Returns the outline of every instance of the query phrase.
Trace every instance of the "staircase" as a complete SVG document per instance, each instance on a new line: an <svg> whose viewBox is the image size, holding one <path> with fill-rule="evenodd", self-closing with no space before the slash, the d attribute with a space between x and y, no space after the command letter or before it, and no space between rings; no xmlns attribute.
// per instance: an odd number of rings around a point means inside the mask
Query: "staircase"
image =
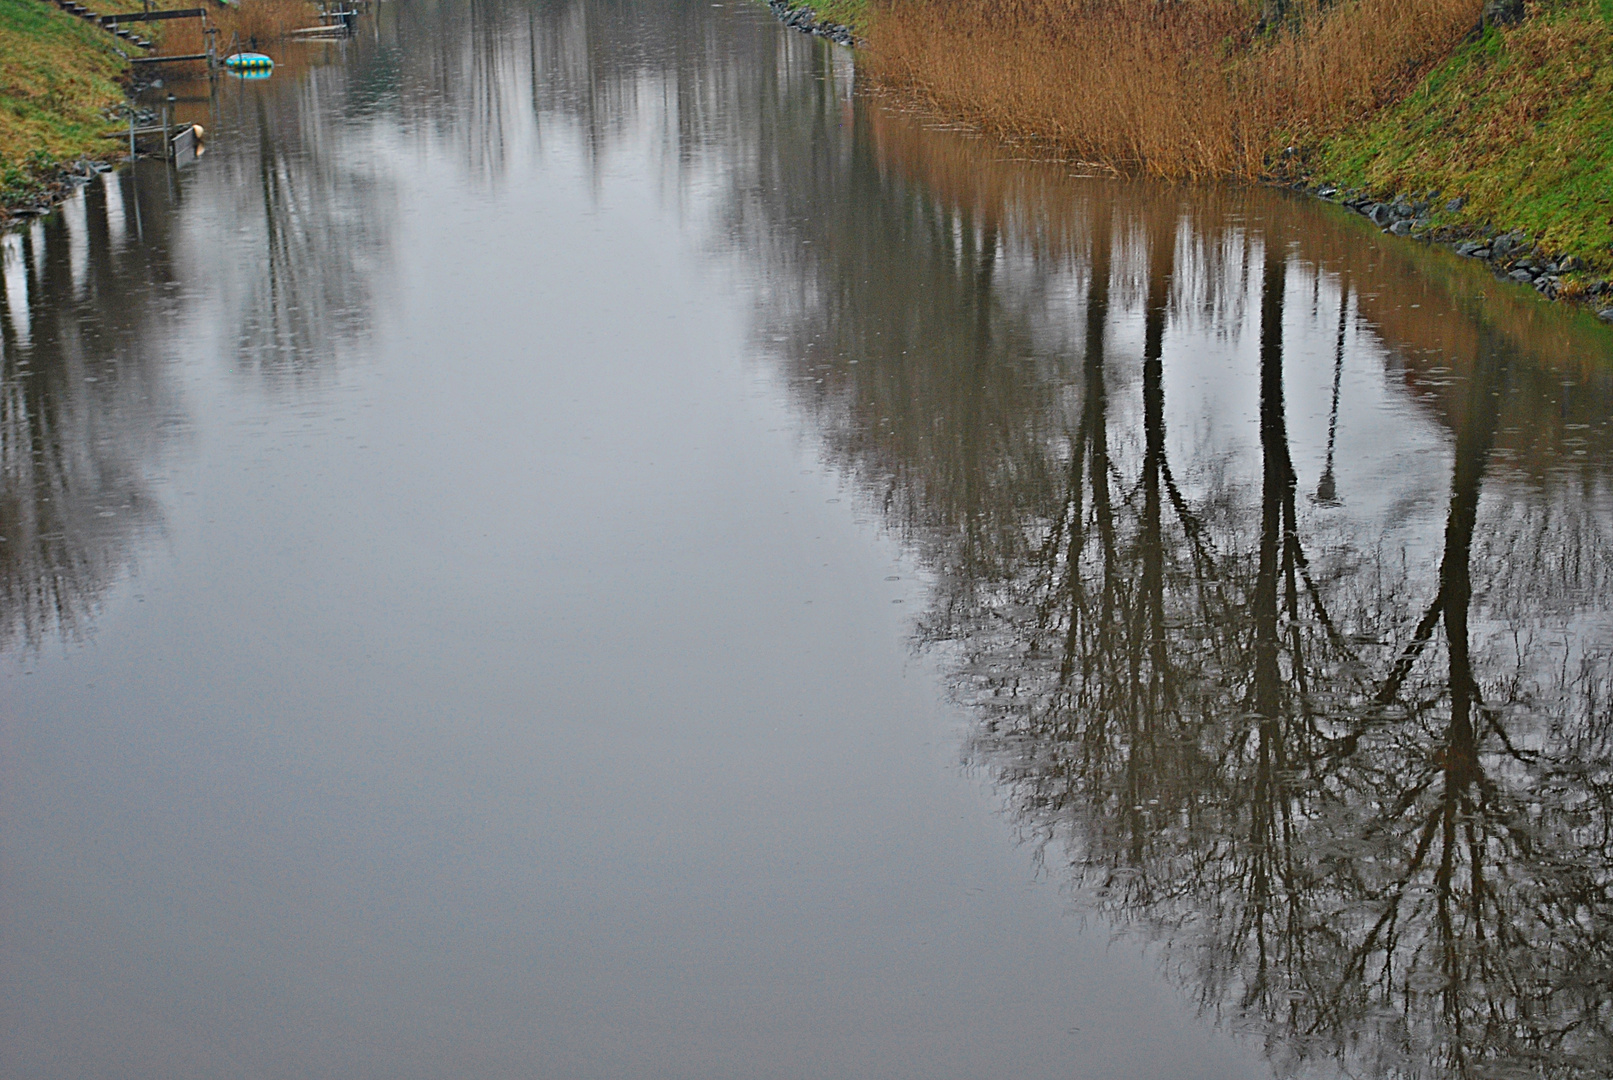
<svg viewBox="0 0 1613 1080"><path fill-rule="evenodd" d="M75 0L56 0L57 6L71 14L96 24L110 33L142 49L152 49L152 42L136 33L117 24L115 17L103 16L86 8Z"/></svg>

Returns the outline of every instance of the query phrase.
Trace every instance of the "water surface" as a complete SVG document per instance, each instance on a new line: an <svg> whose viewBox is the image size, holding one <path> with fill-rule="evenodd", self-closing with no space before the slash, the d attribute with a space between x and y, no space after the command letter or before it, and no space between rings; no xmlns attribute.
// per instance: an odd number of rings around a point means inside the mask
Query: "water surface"
<svg viewBox="0 0 1613 1080"><path fill-rule="evenodd" d="M4 238L0 420L0 1071L12 1077L898 1077L1599 1076L1610 1056L1610 582L1613 338L1470 265L1273 191L1163 189L1085 177L935 123L859 85L850 52L780 29L760 5L398 0L363 18L356 41L286 51L272 80L173 83L180 112L209 126L208 154L177 174L151 162L98 181L56 215Z"/></svg>

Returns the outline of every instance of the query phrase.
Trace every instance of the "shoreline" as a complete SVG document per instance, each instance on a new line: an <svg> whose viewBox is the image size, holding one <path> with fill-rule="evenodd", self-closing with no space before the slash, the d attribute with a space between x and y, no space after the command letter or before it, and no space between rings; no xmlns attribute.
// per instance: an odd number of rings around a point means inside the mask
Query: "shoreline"
<svg viewBox="0 0 1613 1080"><path fill-rule="evenodd" d="M0 66L10 78L0 89L0 232L50 213L88 179L129 162L126 129L131 111L137 125L149 128L158 123L158 112L139 103L141 93L162 83L174 65L150 63L155 59L194 60L204 51L204 28L194 21L197 0L93 0L94 11L58 0L12 0L0 4ZM220 0L207 0L204 19L205 30L219 42L283 42L320 19L312 0L246 7ZM180 21L169 16L133 25L144 27L137 34L122 28L134 17L153 12L185 13ZM125 49L147 51L133 59ZM122 17L123 23L107 21L110 16Z"/></svg>
<svg viewBox="0 0 1613 1080"><path fill-rule="evenodd" d="M1460 212L1464 200L1459 196L1445 201L1437 191L1376 197L1364 191L1347 189L1335 184L1287 183L1273 179L1264 182L1348 209L1372 221L1384 235L1446 247L1459 256L1488 263L1497 280L1530 285L1543 299L1591 309L1604 322L1613 323L1613 281L1604 276L1568 277L1586 274L1586 264L1579 256L1542 249L1525 231L1518 229L1434 224L1425 217L1442 200L1448 213Z"/></svg>
<svg viewBox="0 0 1613 1080"><path fill-rule="evenodd" d="M1255 181L1263 185L1285 189L1345 208L1370 219L1385 234L1410 241L1445 246L1461 257L1487 262L1497 280L1532 286L1541 299L1587 309L1603 322L1613 324L1613 274L1591 268L1580 254L1545 248L1523 227L1502 228L1487 224L1439 222L1434 218L1458 214L1468 202L1464 196L1445 197L1438 190L1384 193L1362 186L1309 178L1296 181L1268 173ZM854 27L818 19L813 0L767 0L775 16L784 26L855 48L867 46ZM1216 182L1235 183L1230 177ZM1116 168L1117 179L1126 175Z"/></svg>
<svg viewBox="0 0 1613 1080"><path fill-rule="evenodd" d="M786 26L804 33L823 38L844 46L855 48L860 43L850 25L819 19L816 9L809 3L797 1L792 5L791 0L767 0L768 5L776 18Z"/></svg>

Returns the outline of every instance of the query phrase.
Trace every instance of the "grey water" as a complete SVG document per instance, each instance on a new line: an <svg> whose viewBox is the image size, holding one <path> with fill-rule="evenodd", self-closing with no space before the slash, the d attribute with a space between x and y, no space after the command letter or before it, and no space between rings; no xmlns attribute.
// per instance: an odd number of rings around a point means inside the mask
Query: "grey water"
<svg viewBox="0 0 1613 1080"><path fill-rule="evenodd" d="M852 52L781 28L762 4L656 0L396 0L370 8L351 41L282 47L272 79L169 79L179 116L207 127L206 155L178 171L152 161L95 180L56 213L0 238L0 1069L14 1078L895 1078L1596 1077L1613 1057L1613 334L1445 252L1386 237L1337 209L1263 189L1160 187L1090 176L959 130L878 90Z"/></svg>

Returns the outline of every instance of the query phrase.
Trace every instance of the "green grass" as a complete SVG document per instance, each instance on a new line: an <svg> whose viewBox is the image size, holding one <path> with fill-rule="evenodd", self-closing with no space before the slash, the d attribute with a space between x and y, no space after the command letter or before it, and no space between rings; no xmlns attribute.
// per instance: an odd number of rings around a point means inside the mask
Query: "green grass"
<svg viewBox="0 0 1613 1080"><path fill-rule="evenodd" d="M792 3L791 8L809 7L821 22L825 21L849 27L859 35L865 31L870 13L870 0L809 0L803 3ZM1613 0L1606 1L1613 4Z"/></svg>
<svg viewBox="0 0 1613 1080"><path fill-rule="evenodd" d="M1549 252L1579 255L1595 270L1613 269L1613 63L1613 0L1568 0L1550 7L1532 6L1529 19L1514 28L1484 30L1429 73L1405 100L1326 142L1310 163L1313 173L1330 181L1383 193L1440 191L1435 224L1522 230ZM1456 213L1443 213L1444 202L1455 196L1465 197L1466 205Z"/></svg>
<svg viewBox="0 0 1613 1080"><path fill-rule="evenodd" d="M113 37L41 0L0 0L0 206L31 200L56 171L56 162L86 157L102 157L113 151L114 143L103 135L109 125L104 112L125 99L119 81L126 64L112 49Z"/></svg>

